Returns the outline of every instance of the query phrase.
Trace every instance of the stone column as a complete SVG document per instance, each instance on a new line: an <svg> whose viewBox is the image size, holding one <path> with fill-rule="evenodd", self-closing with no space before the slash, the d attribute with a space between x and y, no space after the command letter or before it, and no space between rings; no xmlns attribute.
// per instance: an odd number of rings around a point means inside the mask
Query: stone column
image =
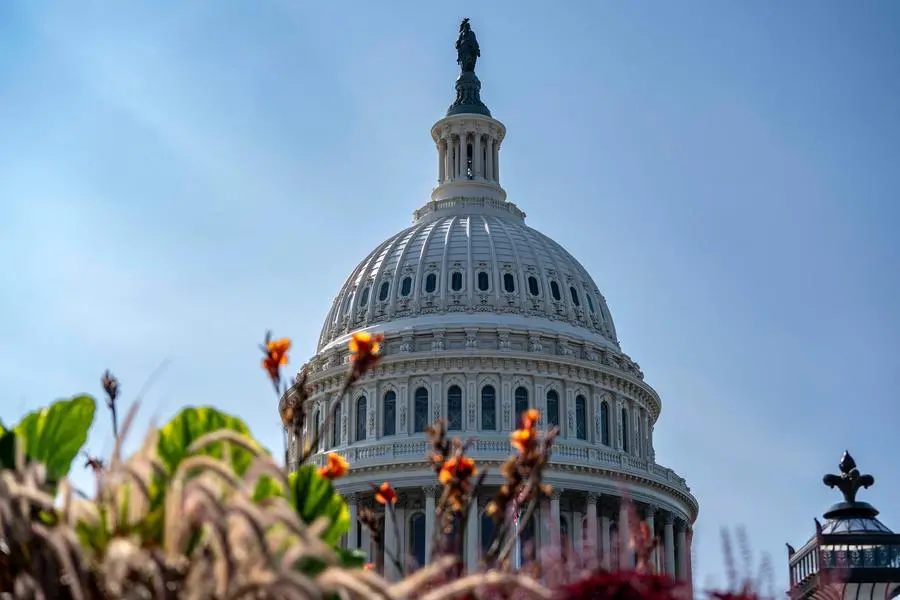
<svg viewBox="0 0 900 600"><path fill-rule="evenodd" d="M611 521L609 515L604 512L601 517L601 547L602 565L607 569L611 567L611 558L612 554L611 541Z"/></svg>
<svg viewBox="0 0 900 600"><path fill-rule="evenodd" d="M466 528L466 561L468 572L473 573L476 571L478 563L480 545L479 526L479 514L477 502L473 502L472 506L468 515L468 522Z"/></svg>
<svg viewBox="0 0 900 600"><path fill-rule="evenodd" d="M693 583L692 560L692 543L693 531L689 528L687 533L686 548L686 552L687 576L685 580L688 586L688 592L693 598Z"/></svg>
<svg viewBox="0 0 900 600"><path fill-rule="evenodd" d="M481 134L477 130L473 137L473 176L476 178L484 178L484 167L482 163L481 140Z"/></svg>
<svg viewBox="0 0 900 600"><path fill-rule="evenodd" d="M651 539L655 538L655 515L657 507L651 504L646 506L644 510L645 516L645 522L648 528ZM649 558L649 562L651 567L658 572L658 558L657 551L655 548Z"/></svg>
<svg viewBox="0 0 900 600"><path fill-rule="evenodd" d="M676 575L675 564L675 553L674 524L672 512L666 512L665 517L664 531L665 555L665 571L667 574Z"/></svg>
<svg viewBox="0 0 900 600"><path fill-rule="evenodd" d="M550 543L554 552L559 552L560 548L560 501L562 490L553 489L550 502Z"/></svg>
<svg viewBox="0 0 900 600"><path fill-rule="evenodd" d="M634 553L630 543L631 538L630 531L630 517L628 504L622 498L620 505L618 527L619 549L619 557L620 567L624 569L632 569L634 566Z"/></svg>
<svg viewBox="0 0 900 600"><path fill-rule="evenodd" d="M406 549L408 536L406 522L407 513L406 509L408 498L402 498L394 507L395 516L398 530L399 540L395 538L394 545L390 550L392 554L395 555L402 565L406 564L407 549ZM396 577L399 578L399 572Z"/></svg>
<svg viewBox="0 0 900 600"><path fill-rule="evenodd" d="M352 550L357 548L358 509L357 498L356 494L349 494L346 498L348 505L349 513L350 529L348 533L346 534L344 547L347 549Z"/></svg>
<svg viewBox="0 0 900 600"><path fill-rule="evenodd" d="M582 511L576 511L578 510L572 512L572 526L570 534L570 539L567 550L573 552L575 556L581 556L584 552L584 534L583 523L584 515Z"/></svg>
<svg viewBox="0 0 900 600"><path fill-rule="evenodd" d="M386 506L385 513L383 538L384 544L384 574L387 579L394 581L398 579L399 575L393 561L390 557L396 556L397 542L395 532L394 520L395 516L392 516L392 511Z"/></svg>
<svg viewBox="0 0 900 600"><path fill-rule="evenodd" d="M464 178L465 154L465 133L459 132L457 139L456 173L457 178Z"/></svg>
<svg viewBox="0 0 900 600"><path fill-rule="evenodd" d="M677 537L678 559L677 572L678 580L687 581L689 576L688 564L689 550L687 545L686 532L686 527L683 522L679 522Z"/></svg>
<svg viewBox="0 0 900 600"><path fill-rule="evenodd" d="M500 179L499 158L499 143L495 142L493 146L493 173L495 182L499 183Z"/></svg>
<svg viewBox="0 0 900 600"><path fill-rule="evenodd" d="M489 136L487 143L487 163L486 167L485 178L490 181L494 181L494 155L494 141L493 137Z"/></svg>
<svg viewBox="0 0 900 600"><path fill-rule="evenodd" d="M437 488L434 486L424 487L425 499L425 563L429 565L431 556L431 546L434 533L435 524L436 498Z"/></svg>
<svg viewBox="0 0 900 600"><path fill-rule="evenodd" d="M550 532L551 521L550 514L550 501L543 497L540 501L540 520L538 523L540 526L537 531L539 540L539 543L537 548L539 551L550 546L551 535ZM538 559L540 556L538 553Z"/></svg>
<svg viewBox="0 0 900 600"><path fill-rule="evenodd" d="M599 498L597 494L589 493L586 498L587 542L587 546L584 550L596 557L600 555L600 549L598 544L597 515L597 505ZM606 532L607 538L609 533L607 520L607 528Z"/></svg>
<svg viewBox="0 0 900 600"><path fill-rule="evenodd" d="M361 527L361 545L360 549L365 553L367 562L372 563L377 563L374 551L372 547L371 539L371 535L367 527Z"/></svg>

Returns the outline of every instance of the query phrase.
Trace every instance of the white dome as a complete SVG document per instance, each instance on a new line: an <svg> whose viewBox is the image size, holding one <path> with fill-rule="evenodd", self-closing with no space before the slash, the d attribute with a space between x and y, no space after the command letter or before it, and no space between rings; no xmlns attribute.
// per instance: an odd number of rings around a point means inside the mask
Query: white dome
<svg viewBox="0 0 900 600"><path fill-rule="evenodd" d="M413 225L382 242L353 271L336 296L321 333L318 350L343 341L350 332L373 327L386 333L422 328L489 323L551 334L561 334L604 348L619 350L615 330L605 299L584 267L557 242L524 224L524 214L511 202L482 198L456 198L432 202L416 212Z"/></svg>

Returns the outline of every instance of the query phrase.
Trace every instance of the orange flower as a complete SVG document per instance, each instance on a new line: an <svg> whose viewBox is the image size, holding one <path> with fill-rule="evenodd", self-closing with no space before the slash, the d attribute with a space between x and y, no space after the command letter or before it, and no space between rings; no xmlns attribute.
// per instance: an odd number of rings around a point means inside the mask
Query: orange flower
<svg viewBox="0 0 900 600"><path fill-rule="evenodd" d="M375 488L375 500L379 503L384 505L391 504L395 504L398 500L396 493L388 482L384 482L380 486Z"/></svg>
<svg viewBox="0 0 900 600"><path fill-rule="evenodd" d="M533 430L529 428L524 428L513 431L511 435L511 445L522 454L526 454L529 444L534 436Z"/></svg>
<svg viewBox="0 0 900 600"><path fill-rule="evenodd" d="M326 479L333 480L345 476L349 470L349 463L339 454L332 452L327 455L327 464L318 470L318 474Z"/></svg>
<svg viewBox="0 0 900 600"><path fill-rule="evenodd" d="M454 477L461 481L465 481L477 472L474 461L470 458L463 456L458 458L454 457L447 460L443 465L439 474L439 481L445 485L451 481Z"/></svg>
<svg viewBox="0 0 900 600"><path fill-rule="evenodd" d="M532 429L538 423L540 415L538 410L532 408L525 411L525 412L522 416L523 429Z"/></svg>
<svg viewBox="0 0 900 600"><path fill-rule="evenodd" d="M354 332L348 344L348 348L351 354L351 361L354 366L354 370L358 376L363 374L380 360L380 344L384 341L384 337L383 333Z"/></svg>
<svg viewBox="0 0 900 600"><path fill-rule="evenodd" d="M363 568L367 571L371 571L375 569L375 564L373 563L366 563Z"/></svg>
<svg viewBox="0 0 900 600"><path fill-rule="evenodd" d="M282 338L282 339L267 341L266 346L264 350L266 354L262 361L262 366L269 374L274 381L279 377L278 373L279 367L288 364L288 357L287 353L291 347L292 341L288 338Z"/></svg>

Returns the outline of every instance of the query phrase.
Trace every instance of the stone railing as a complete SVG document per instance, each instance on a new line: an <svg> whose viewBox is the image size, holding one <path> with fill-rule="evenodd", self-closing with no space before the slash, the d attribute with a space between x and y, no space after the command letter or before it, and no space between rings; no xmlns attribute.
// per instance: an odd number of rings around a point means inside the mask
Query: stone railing
<svg viewBox="0 0 900 600"><path fill-rule="evenodd" d="M636 457L611 449L599 448L585 443L557 442L553 445L552 464L603 468L637 475L664 484L690 496L690 490L684 478L677 475L672 469L664 467L646 459ZM331 450L343 456L354 467L365 467L424 461L427 455L428 443L422 436L406 437L359 443ZM467 454L477 460L503 460L513 452L508 437L499 435L486 436L481 432L478 438L474 439ZM317 465L324 464L325 452L314 455L313 460Z"/></svg>

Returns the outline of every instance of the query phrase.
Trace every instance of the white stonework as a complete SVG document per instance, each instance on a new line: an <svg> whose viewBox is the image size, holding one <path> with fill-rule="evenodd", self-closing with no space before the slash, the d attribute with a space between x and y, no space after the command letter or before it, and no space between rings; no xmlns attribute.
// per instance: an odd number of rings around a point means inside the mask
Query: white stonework
<svg viewBox="0 0 900 600"><path fill-rule="evenodd" d="M629 529L617 526L623 496L661 516L651 522L661 538L661 565L685 575L691 551L685 535L696 519L699 505L682 477L654 461L653 434L661 412L661 401L633 360L622 352L606 300L585 268L558 243L525 224L525 214L507 199L499 178L499 150L507 131L501 122L484 115L459 114L439 120L430 131L438 151L438 183L431 200L415 212L412 225L382 242L349 274L324 322L316 354L308 363L312 402L335 396L350 369L347 342L352 331L365 330L384 333L383 360L343 401L338 440L330 430L323 432L322 450L311 459L321 465L328 450L344 455L352 467L349 475L335 482L339 492L354 500L353 511L372 504L371 484L388 480L402 495L397 514L402 545L408 555L428 557L429 544L422 550L417 539L434 530L435 475L425 462L427 443L422 427L440 417L456 424L459 436L474 438L469 454L486 470L486 498L501 484L499 465L511 452L509 437L523 400L541 411L541 427L547 428L553 418L562 429L545 479L556 491L546 511L538 511L533 536L539 546L560 539L560 519L564 519L569 535L579 535L573 547L600 553L607 565L619 561L609 532ZM476 562L482 541L472 538L464 544L467 564ZM345 542L354 548L368 539L354 524ZM478 536L481 523L475 518L467 535ZM298 440L290 440L291 461L297 460ZM365 396L365 413L357 414L357 399ZM631 564L623 549L621 564Z"/></svg>

